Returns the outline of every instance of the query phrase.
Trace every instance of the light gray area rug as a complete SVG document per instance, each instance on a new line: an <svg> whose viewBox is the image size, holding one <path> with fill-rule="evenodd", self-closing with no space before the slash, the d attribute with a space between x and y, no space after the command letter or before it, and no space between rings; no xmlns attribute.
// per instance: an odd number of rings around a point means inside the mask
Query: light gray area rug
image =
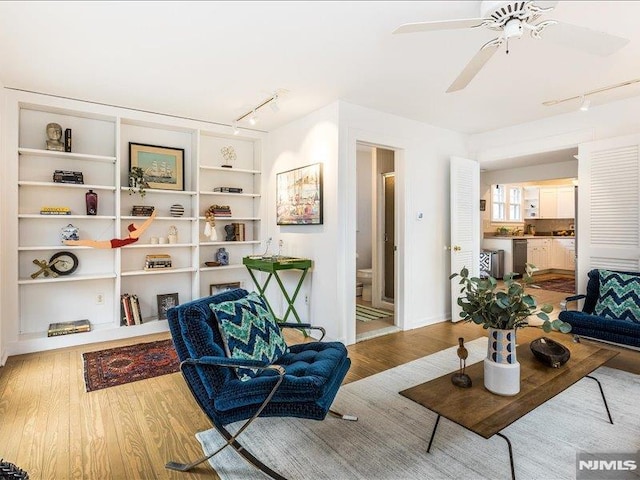
<svg viewBox="0 0 640 480"><path fill-rule="evenodd" d="M506 441L496 436L486 440L443 418L440 422L430 454L426 450L437 415L397 393L402 390L456 370L459 366L454 347L448 349L341 387L333 406L337 411L359 415L359 422L349 422L329 416L322 422L288 418L259 418L239 438L240 442L266 464L289 479L373 480L424 479L482 479L511 478ZM602 382L615 425L609 423L596 381L584 379L502 431L512 441L517 479L571 479L576 477L576 452L637 452L640 448L640 376L603 367L592 374ZM221 478L227 480L265 479L264 475L246 462L228 447L210 461ZM223 445L222 438L214 429L196 434L206 454ZM486 337L465 344L469 352L468 365L486 357ZM236 423L229 429L234 432L242 423Z"/></svg>

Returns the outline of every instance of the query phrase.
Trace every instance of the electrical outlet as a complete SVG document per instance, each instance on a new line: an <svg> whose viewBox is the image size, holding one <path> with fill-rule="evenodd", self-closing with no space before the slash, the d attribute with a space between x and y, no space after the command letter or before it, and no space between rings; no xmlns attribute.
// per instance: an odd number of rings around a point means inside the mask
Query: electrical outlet
<svg viewBox="0 0 640 480"><path fill-rule="evenodd" d="M96 294L96 304L101 305L103 305L105 300L104 299L104 293L100 293Z"/></svg>

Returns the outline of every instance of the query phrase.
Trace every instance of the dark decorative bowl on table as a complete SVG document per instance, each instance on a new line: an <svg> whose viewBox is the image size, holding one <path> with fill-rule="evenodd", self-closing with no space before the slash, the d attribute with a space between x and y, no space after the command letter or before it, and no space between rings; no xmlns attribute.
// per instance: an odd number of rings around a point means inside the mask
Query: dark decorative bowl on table
<svg viewBox="0 0 640 480"><path fill-rule="evenodd" d="M540 337L530 343L530 347L535 357L541 362L549 367L558 368L569 360L570 356L570 351L563 345L547 337Z"/></svg>

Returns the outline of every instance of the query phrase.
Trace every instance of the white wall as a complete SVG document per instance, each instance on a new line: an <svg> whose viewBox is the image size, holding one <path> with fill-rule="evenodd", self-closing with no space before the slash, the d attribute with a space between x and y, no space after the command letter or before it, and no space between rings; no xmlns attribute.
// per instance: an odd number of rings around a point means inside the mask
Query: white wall
<svg viewBox="0 0 640 480"><path fill-rule="evenodd" d="M356 142L360 141L396 150L396 186L402 199L398 208L400 226L397 263L401 265L398 302L405 308L398 311L402 328L409 329L450 319L449 290L449 257L443 248L449 243L449 159L451 155L466 156L465 135L344 102L336 102L269 134L269 150L264 171L267 176L267 235L284 239L289 248L285 253L300 256L308 256L314 260L312 278L305 287L311 299L306 318L326 328L328 337L351 343L355 342L356 200ZM324 225L317 227L275 227L275 210L268 206L274 203L274 179L277 172L304 165L324 160ZM417 221L417 212L424 212L424 220Z"/></svg>
<svg viewBox="0 0 640 480"><path fill-rule="evenodd" d="M0 182L0 367L5 364L7 356L5 345L5 337L3 334L4 325L3 312L3 294L4 288L2 284L8 277L5 270L6 246L6 242L2 241L5 237L3 227L6 223L4 216L6 213L5 193L6 191L4 182ZM0 134L0 178L7 178L5 169L6 159L4 134ZM5 112L5 95L3 86L0 82L0 132L4 132L3 127L3 119Z"/></svg>
<svg viewBox="0 0 640 480"><path fill-rule="evenodd" d="M263 166L263 193L265 217L263 223L264 237L273 237L273 245L278 245L279 240L284 240L283 255L309 258L313 260L313 267L304 284L295 307L303 320L326 327L328 338L341 338L339 320L335 311L335 280L338 275L336 257L337 219L339 207L337 190L338 140L338 104L334 103L311 114L274 131L269 135L266 159ZM275 212L275 179L277 173L318 162L323 163L323 225L277 226ZM269 298L280 298L280 302L274 300L271 306L282 314L285 303L275 285L270 285ZM289 291L297 284L299 272L293 271L280 274Z"/></svg>
<svg viewBox="0 0 640 480"><path fill-rule="evenodd" d="M536 121L469 136L468 147L471 155L482 163L496 159L513 157L574 147L580 143L630 134L640 131L640 96L593 107L588 112L576 111Z"/></svg>

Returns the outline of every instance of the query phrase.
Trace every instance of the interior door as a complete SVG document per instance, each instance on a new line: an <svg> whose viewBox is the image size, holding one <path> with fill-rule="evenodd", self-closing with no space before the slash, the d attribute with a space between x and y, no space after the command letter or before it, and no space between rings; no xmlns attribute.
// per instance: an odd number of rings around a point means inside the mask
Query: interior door
<svg viewBox="0 0 640 480"><path fill-rule="evenodd" d="M395 258L395 184L395 174L390 173L384 174L384 270L384 283L383 294L384 300L393 302L394 298Z"/></svg>
<svg viewBox="0 0 640 480"><path fill-rule="evenodd" d="M632 135L587 143L579 145L579 155L578 173L580 192L578 203L578 215L579 241L577 254L578 266L576 279L577 292L585 292L588 270L595 268L604 268L612 270L631 271L640 271L640 135Z"/></svg>
<svg viewBox="0 0 640 480"><path fill-rule="evenodd" d="M479 179L480 175L479 164L475 161L457 157L452 157L450 167L450 214L451 218L450 235L451 242L449 247L450 257L451 273L459 273L465 266L472 276L479 276L480 246L480 196ZM460 288L458 283L460 278L453 278L451 282L451 305L452 321L456 322L460 320L460 308L457 304Z"/></svg>

